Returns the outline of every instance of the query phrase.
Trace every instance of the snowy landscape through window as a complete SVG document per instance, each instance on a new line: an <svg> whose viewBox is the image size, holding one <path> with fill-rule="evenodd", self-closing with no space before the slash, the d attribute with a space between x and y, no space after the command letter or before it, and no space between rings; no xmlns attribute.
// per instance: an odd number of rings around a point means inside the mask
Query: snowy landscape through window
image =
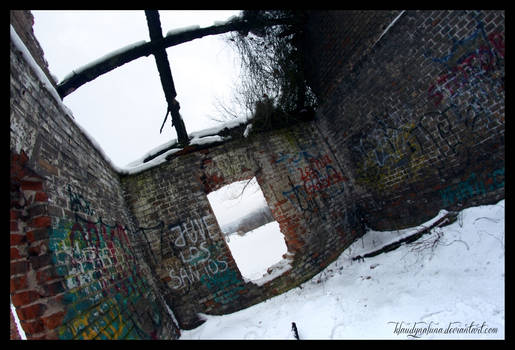
<svg viewBox="0 0 515 350"><path fill-rule="evenodd" d="M279 225L273 218L262 192L255 177L249 180L244 180L230 184L208 194L209 201L229 247L242 276L256 283L262 283L285 271L289 267L287 261L283 259L283 255L287 253L287 249L284 239L284 235L280 232Z"/></svg>

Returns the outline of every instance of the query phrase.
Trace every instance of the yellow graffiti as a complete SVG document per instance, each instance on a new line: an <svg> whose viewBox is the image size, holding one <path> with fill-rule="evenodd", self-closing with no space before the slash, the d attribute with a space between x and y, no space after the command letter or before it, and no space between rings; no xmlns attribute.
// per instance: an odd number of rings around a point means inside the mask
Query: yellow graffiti
<svg viewBox="0 0 515 350"><path fill-rule="evenodd" d="M376 147L370 150L363 156L363 160L357 165L357 183L382 190L400 181L404 181L408 179L417 180L421 179L421 173L419 170L423 167L427 160L427 155L423 154L422 149L415 137L413 132L416 127L414 123L408 123L393 131L379 142Z"/></svg>
<svg viewBox="0 0 515 350"><path fill-rule="evenodd" d="M118 314L114 316L112 321L109 325L102 329L100 333L109 339L121 339L125 329L125 325L119 312L116 313ZM112 316L113 316L114 312L112 310L108 313Z"/></svg>
<svg viewBox="0 0 515 350"><path fill-rule="evenodd" d="M290 130L288 130L282 134L291 147L292 147L295 149L297 149L298 148L296 139L295 137Z"/></svg>
<svg viewBox="0 0 515 350"><path fill-rule="evenodd" d="M113 339L111 340L122 339L128 335L127 328L127 324L124 320L120 311L117 305L113 304L111 309L100 318L100 319L94 316L98 316L98 307L88 312L79 315L69 322L68 325L69 333L67 337L66 333L67 331L65 327L62 327L59 331L60 336L68 338L70 334L72 339L82 339L86 340L99 339ZM89 322L94 319L93 324Z"/></svg>
<svg viewBox="0 0 515 350"><path fill-rule="evenodd" d="M97 333L89 327L88 317L90 313L84 314L77 317L70 322L73 338L92 339L96 336Z"/></svg>

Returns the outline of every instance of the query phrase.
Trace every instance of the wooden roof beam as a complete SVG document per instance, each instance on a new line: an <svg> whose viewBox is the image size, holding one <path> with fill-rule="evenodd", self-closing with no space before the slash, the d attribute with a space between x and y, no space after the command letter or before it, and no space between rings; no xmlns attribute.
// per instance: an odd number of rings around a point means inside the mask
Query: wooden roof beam
<svg viewBox="0 0 515 350"><path fill-rule="evenodd" d="M153 52L167 103L168 107L167 113L165 117L165 122L169 112L171 113L172 123L176 130L179 143L184 146L189 145L189 140L185 125L179 112L180 107L175 98L176 96L176 92L169 63L169 62L165 48L159 48ZM151 41L157 41L163 39L161 25L158 10L145 10Z"/></svg>
<svg viewBox="0 0 515 350"><path fill-rule="evenodd" d="M79 87L116 68L141 57L146 57L158 50L173 46L211 35L216 35L234 31L247 31L267 26L292 23L289 19L278 19L271 21L262 21L259 23L250 23L244 19L238 18L222 24L214 25L209 27L186 30L182 32L172 34L157 40L134 45L124 49L117 50L116 53L107 56L83 67L74 72L56 86L61 99L73 92Z"/></svg>

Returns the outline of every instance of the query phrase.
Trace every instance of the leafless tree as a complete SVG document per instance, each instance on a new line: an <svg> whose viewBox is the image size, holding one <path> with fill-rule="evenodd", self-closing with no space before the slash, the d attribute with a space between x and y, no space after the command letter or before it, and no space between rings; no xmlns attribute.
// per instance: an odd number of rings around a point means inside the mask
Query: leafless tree
<svg viewBox="0 0 515 350"><path fill-rule="evenodd" d="M249 23L254 23L253 29L236 31L232 32L228 39L229 44L235 48L241 59L242 76L234 92L235 96L233 102L247 115L253 116L270 125L270 118L285 118L307 108L313 108L316 104L316 98L309 88L304 75L304 66L302 48L302 34L306 13L302 11L284 10L259 11L253 10L247 10L242 12L242 18ZM234 111L221 102L218 109L227 116L232 117L236 116ZM264 26L259 23L282 23L278 25Z"/></svg>

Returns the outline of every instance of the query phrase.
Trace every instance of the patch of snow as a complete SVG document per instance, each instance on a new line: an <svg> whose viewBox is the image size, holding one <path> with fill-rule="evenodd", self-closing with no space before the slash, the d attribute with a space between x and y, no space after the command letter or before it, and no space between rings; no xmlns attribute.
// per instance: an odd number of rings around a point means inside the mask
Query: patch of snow
<svg viewBox="0 0 515 350"><path fill-rule="evenodd" d="M221 123L218 125L213 127L198 131L190 133L189 135L195 138L195 137L199 138L211 135L215 135L226 128L231 129L239 126L248 122L249 119L245 116L235 118L225 122Z"/></svg>
<svg viewBox="0 0 515 350"><path fill-rule="evenodd" d="M11 40L16 47L22 54L23 57L32 69L36 75L39 80L52 96L58 104L59 106L65 113L73 118L72 114L68 107L64 105L59 95L46 75L40 67L36 62L23 42L20 38L15 30L11 24L10 27L10 34Z"/></svg>
<svg viewBox="0 0 515 350"><path fill-rule="evenodd" d="M71 72L64 77L60 84L65 81L69 79L75 75L79 74L97 64L101 62L106 61L110 59L115 56L147 43L148 42L144 40L143 40L124 46L96 59L91 62L76 69Z"/></svg>
<svg viewBox="0 0 515 350"><path fill-rule="evenodd" d="M73 114L69 108L64 104L59 95L42 70L36 62L23 42L19 37L12 25L11 26L11 40L19 51L21 52L23 57L35 73L37 77L57 103L58 107L63 111L65 115L69 117L71 122L77 126L82 134L91 142L93 146L100 154L104 159L112 168L117 173L123 172L123 169L115 165L92 136L74 119Z"/></svg>
<svg viewBox="0 0 515 350"><path fill-rule="evenodd" d="M283 260L282 256L287 252L287 247L284 239L284 235L280 232L279 225L276 221L274 221L247 232L242 237L236 233L226 236L226 241L229 248L239 270L243 277L248 280L259 285L263 284L285 272L290 268L289 261Z"/></svg>
<svg viewBox="0 0 515 350"><path fill-rule="evenodd" d="M147 152L141 157L127 164L127 165L123 168L128 170L128 169L136 167L141 165L144 164L144 160L149 157L153 155L158 153L163 150L169 148L175 144L177 144L177 139L173 139L169 141L154 148Z"/></svg>
<svg viewBox="0 0 515 350"><path fill-rule="evenodd" d="M187 26L179 28L175 28L170 30L166 33L166 37L179 34L186 32L197 30L201 28L199 25L190 25L192 26Z"/></svg>
<svg viewBox="0 0 515 350"><path fill-rule="evenodd" d="M198 137L194 137L194 138L190 140L190 144L193 145L201 145L213 143L218 142L222 142L226 140L230 139L230 137L225 137L225 138L219 135L214 135L212 136Z"/></svg>
<svg viewBox="0 0 515 350"><path fill-rule="evenodd" d="M291 260L287 259L283 259L278 262L267 269L267 273L263 274L261 278L248 280L252 283L261 286L274 279L280 276L292 268L291 264Z"/></svg>
<svg viewBox="0 0 515 350"><path fill-rule="evenodd" d="M244 132L243 136L246 138L247 138L251 130L253 125L252 124L251 122L250 124L248 124Z"/></svg>
<svg viewBox="0 0 515 350"><path fill-rule="evenodd" d="M148 161L149 162L141 163L134 162L130 164L132 165L119 170L119 173L124 174L131 175L136 174L143 171L151 168L166 162L166 156L173 154L182 150L182 148L173 148Z"/></svg>
<svg viewBox="0 0 515 350"><path fill-rule="evenodd" d="M230 129L246 123L248 119L245 117L239 117L220 124L214 127L190 133L188 137L191 137L190 144L195 145L203 145L211 143L227 141L231 136L223 137L217 134L226 128ZM145 159L170 147L177 143L177 139L173 139L163 144L158 146L147 152L141 157L129 163L119 171L122 173L131 173L136 168L148 163L144 163ZM154 166L159 164L161 163L154 163ZM148 167L143 168L148 170Z"/></svg>
<svg viewBox="0 0 515 350"><path fill-rule="evenodd" d="M241 15L234 15L230 17L226 19L228 20L222 21L214 21L213 24L219 26L228 24L232 22L241 20L242 19Z"/></svg>
<svg viewBox="0 0 515 350"><path fill-rule="evenodd" d="M399 14L387 27L382 33L379 37L374 43L372 46L373 48L381 39L390 29L397 21L405 12L405 10L402 10Z"/></svg>
<svg viewBox="0 0 515 350"><path fill-rule="evenodd" d="M27 340L26 334L25 333L22 327L18 316L16 310L14 306L11 301L10 308L11 306L11 311L15 320L16 326L21 339L23 340Z"/></svg>
<svg viewBox="0 0 515 350"><path fill-rule="evenodd" d="M415 242L401 246L395 250L357 262L352 260L355 252L372 250L374 246L373 240L366 238L368 234L379 235L375 230L366 233L364 240L358 240L350 246L329 266L310 280L287 292L246 309L225 315L201 315L207 322L192 330L182 330L180 339L294 339L290 323L295 322L301 339L505 339L505 226L505 200L494 205L473 207L461 211L454 223L439 228ZM419 249L422 239L439 240L433 248ZM380 232L385 238L390 232ZM391 231L391 235L397 235L397 231ZM404 233L417 229L413 227Z"/></svg>

